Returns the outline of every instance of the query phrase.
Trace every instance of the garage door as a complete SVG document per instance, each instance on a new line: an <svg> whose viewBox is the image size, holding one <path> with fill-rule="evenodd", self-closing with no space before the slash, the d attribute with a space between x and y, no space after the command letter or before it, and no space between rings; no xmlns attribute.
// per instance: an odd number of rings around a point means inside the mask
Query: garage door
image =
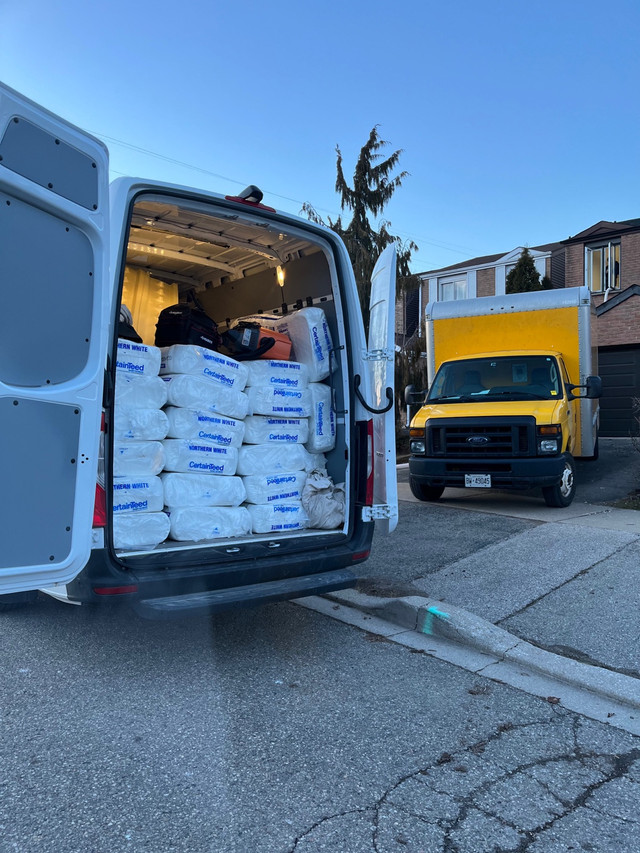
<svg viewBox="0 0 640 853"><path fill-rule="evenodd" d="M640 397L640 347L622 348L600 349L598 354L599 362L599 372L603 382L603 393L600 402L600 432L601 436L626 437L640 433L639 425L633 417L632 402L634 398Z"/></svg>

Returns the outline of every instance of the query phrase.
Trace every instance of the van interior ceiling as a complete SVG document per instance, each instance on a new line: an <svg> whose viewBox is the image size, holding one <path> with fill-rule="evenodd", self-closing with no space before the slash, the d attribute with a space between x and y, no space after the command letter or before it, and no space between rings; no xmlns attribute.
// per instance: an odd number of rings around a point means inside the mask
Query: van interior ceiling
<svg viewBox="0 0 640 853"><path fill-rule="evenodd" d="M336 436L335 447L325 454L327 472L336 484L346 482L349 476L349 417L345 418L347 390L347 353L339 344L344 338L340 293L334 265L329 263L329 246L291 225L283 232L282 223L272 222L258 209L248 208L246 213L204 201L185 200L157 194L144 194L135 201L131 216L120 302L131 311L134 328L145 345L155 345L156 323L161 310L177 303L192 303L201 308L224 332L239 319L260 314L285 316L304 308L323 308L333 343L331 375L323 381L331 387ZM334 536L345 533L349 517L349 501L347 496L344 526L333 530L306 529L266 535L250 533L251 541L285 537ZM186 543L169 539L153 548L154 553L223 544L224 538ZM124 549L119 556L137 553L134 549ZM295 360L295 347L290 359Z"/></svg>

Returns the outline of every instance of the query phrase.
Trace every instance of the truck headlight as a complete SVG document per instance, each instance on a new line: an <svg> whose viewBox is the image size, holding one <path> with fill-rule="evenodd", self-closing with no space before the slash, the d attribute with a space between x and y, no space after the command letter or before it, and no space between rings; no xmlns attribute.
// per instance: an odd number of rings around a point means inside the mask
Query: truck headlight
<svg viewBox="0 0 640 853"><path fill-rule="evenodd" d="M410 440L410 449L412 454L424 454L426 449L424 438L420 440Z"/></svg>
<svg viewBox="0 0 640 853"><path fill-rule="evenodd" d="M562 441L562 434L560 425L546 425L538 427L537 432L537 445L539 454L556 454L561 451Z"/></svg>

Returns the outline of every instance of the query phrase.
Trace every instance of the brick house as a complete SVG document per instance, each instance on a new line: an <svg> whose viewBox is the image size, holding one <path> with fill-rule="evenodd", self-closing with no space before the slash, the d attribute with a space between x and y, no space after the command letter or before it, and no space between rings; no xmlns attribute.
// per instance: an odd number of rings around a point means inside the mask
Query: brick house
<svg viewBox="0 0 640 853"><path fill-rule="evenodd" d="M603 378L604 390L601 402L601 435L606 436L626 436L639 433L632 411L632 399L640 396L640 218L619 222L602 221L565 240L528 248L541 277L547 276L553 288L587 285L591 290L597 313L597 332L600 374ZM504 294L506 277L521 255L522 246L508 252L478 257L446 267L421 273L422 285L412 293L400 295L396 308L397 343L401 346L417 332L419 319L427 302L466 298L478 298Z"/></svg>

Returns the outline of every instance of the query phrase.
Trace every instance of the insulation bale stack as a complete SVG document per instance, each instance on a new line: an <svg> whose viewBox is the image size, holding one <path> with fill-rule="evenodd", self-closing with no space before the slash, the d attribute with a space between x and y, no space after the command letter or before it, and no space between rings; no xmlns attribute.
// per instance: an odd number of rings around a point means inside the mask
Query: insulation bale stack
<svg viewBox="0 0 640 853"><path fill-rule="evenodd" d="M247 366L220 353L192 345L175 345L163 349L160 373L167 386L168 405L165 410L168 421L168 436L163 443L165 458L162 480L165 506L170 519L170 537L178 541L197 541L240 536L252 532L248 511L240 506L246 497L241 478L235 476L238 460L238 450L243 440L249 403L244 390L248 375Z"/></svg>
<svg viewBox="0 0 640 853"><path fill-rule="evenodd" d="M162 482L158 476L164 465L164 451L162 442L168 431L168 420L161 408L166 401L166 389L158 374L161 358L160 349L119 338L117 349L114 415L113 496L112 504L115 548L125 550L148 550L163 542L169 534L169 519L163 511L164 501Z"/></svg>

